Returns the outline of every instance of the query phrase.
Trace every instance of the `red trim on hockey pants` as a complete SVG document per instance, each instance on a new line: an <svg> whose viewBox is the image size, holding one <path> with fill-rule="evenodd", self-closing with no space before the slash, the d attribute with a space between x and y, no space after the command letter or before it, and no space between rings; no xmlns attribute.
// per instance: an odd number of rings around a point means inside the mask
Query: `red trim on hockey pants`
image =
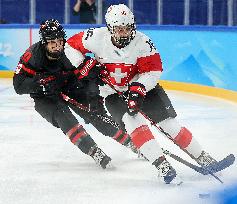
<svg viewBox="0 0 237 204"><path fill-rule="evenodd" d="M178 135L174 138L174 142L181 148L184 149L189 146L189 145L191 142L192 138L192 134L187 128L183 127L182 127Z"/></svg>
<svg viewBox="0 0 237 204"><path fill-rule="evenodd" d="M79 123L77 124L66 133L68 135L69 139L75 131L79 129L82 125L80 125Z"/></svg>
<svg viewBox="0 0 237 204"><path fill-rule="evenodd" d="M144 144L150 140L155 138L154 137L152 133L147 125L143 125L137 128L131 133L131 137L134 144L137 148L139 148Z"/></svg>

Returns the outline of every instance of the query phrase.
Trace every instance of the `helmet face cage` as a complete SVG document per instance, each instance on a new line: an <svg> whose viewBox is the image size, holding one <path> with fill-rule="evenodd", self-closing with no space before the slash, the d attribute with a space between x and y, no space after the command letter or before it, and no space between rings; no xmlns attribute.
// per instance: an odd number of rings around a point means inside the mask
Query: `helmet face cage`
<svg viewBox="0 0 237 204"><path fill-rule="evenodd" d="M40 39L43 44L46 44L47 42L47 40L52 40L62 38L65 40L66 40L66 34L63 27L62 27L58 21L54 19L49 19L51 20L47 20L41 23L39 32L40 36Z"/></svg>
<svg viewBox="0 0 237 204"><path fill-rule="evenodd" d="M111 26L108 25L108 27L112 36L116 43L120 45L122 47L124 47L128 45L134 38L136 34L136 32L135 25L133 24L128 24L125 26L130 27L131 27L130 35L129 35L125 37L118 37L115 30L116 26L111 27Z"/></svg>
<svg viewBox="0 0 237 204"><path fill-rule="evenodd" d="M116 43L123 47L127 46L135 37L136 33L135 19L133 14L129 8L125 5L124 4L121 4L117 5L113 5L109 7L105 16L105 18L108 29ZM116 26L129 26L131 29L130 35L129 35L125 37L120 37L116 36L115 29Z"/></svg>

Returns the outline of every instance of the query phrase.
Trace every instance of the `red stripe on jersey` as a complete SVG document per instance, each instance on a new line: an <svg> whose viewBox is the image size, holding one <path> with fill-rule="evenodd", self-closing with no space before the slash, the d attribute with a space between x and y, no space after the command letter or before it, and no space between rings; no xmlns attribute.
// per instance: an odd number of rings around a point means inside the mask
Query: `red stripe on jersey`
<svg viewBox="0 0 237 204"><path fill-rule="evenodd" d="M79 124L77 124L66 133L68 135L69 139L73 133L81 127L81 125Z"/></svg>
<svg viewBox="0 0 237 204"><path fill-rule="evenodd" d="M78 132L80 133L76 134L75 138L74 136L73 139L71 141L73 144L77 143L78 140L83 136L87 135L86 131L85 130L81 132Z"/></svg>
<svg viewBox="0 0 237 204"><path fill-rule="evenodd" d="M144 144L150 140L155 138L154 137L152 133L147 125L143 125L137 128L131 133L131 137L134 144L137 148L139 148Z"/></svg>
<svg viewBox="0 0 237 204"><path fill-rule="evenodd" d="M182 127L178 135L174 138L174 142L181 148L183 149L187 147L188 147L188 146L191 142L192 138L192 134L189 130L184 127Z"/></svg>
<svg viewBox="0 0 237 204"><path fill-rule="evenodd" d="M161 59L159 54L157 53L153 54L155 55L145 56L147 57L142 57L138 58L136 65L138 66L138 69L139 73L143 73L151 71L163 71Z"/></svg>
<svg viewBox="0 0 237 204"><path fill-rule="evenodd" d="M83 54L90 52L89 50L88 50L84 47L82 39L83 39L84 32L81 32L69 38L67 41L68 44L75 49L80 51Z"/></svg>
<svg viewBox="0 0 237 204"><path fill-rule="evenodd" d="M26 66L22 64L22 67L21 68L26 72L29 74L34 75L36 75L36 72L33 70L29 68L25 67Z"/></svg>

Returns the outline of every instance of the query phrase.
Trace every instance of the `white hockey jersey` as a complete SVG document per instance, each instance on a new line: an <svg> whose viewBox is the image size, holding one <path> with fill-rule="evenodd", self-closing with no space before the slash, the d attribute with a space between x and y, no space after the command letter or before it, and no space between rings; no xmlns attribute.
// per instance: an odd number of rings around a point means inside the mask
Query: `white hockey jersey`
<svg viewBox="0 0 237 204"><path fill-rule="evenodd" d="M74 66L78 67L82 62L86 53L93 53L97 61L104 65L109 73L109 79L113 86L119 91L126 91L129 83L136 81L145 85L147 91L148 91L155 87L162 71L162 65L161 61L160 56L151 40L145 35L137 31L135 38L131 41L129 45L123 48L119 48L113 45L111 39L111 35L106 26L100 28L92 28L85 31L77 34L69 38L65 46L65 53L68 58ZM115 92L108 86L102 86L101 89L101 93L104 97Z"/></svg>

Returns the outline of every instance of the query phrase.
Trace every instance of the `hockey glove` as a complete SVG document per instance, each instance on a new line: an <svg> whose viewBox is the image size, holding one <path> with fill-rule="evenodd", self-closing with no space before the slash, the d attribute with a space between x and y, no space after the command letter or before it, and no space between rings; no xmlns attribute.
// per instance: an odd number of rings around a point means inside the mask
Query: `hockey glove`
<svg viewBox="0 0 237 204"><path fill-rule="evenodd" d="M47 76L43 74L37 74L35 77L35 84L34 93L48 97L54 97L59 95L60 91L60 85L56 77L52 75L47 75Z"/></svg>
<svg viewBox="0 0 237 204"><path fill-rule="evenodd" d="M144 85L138 82L133 82L129 85L128 96L128 114L132 116L133 116L139 112L140 108L141 108L146 94L146 90Z"/></svg>
<svg viewBox="0 0 237 204"><path fill-rule="evenodd" d="M96 71L98 66L100 66L98 62L94 59L90 57L86 56L82 64L80 65L79 66L74 72L74 73L79 80L86 78L88 79L91 78L95 78L96 76L96 72L94 71Z"/></svg>
<svg viewBox="0 0 237 204"><path fill-rule="evenodd" d="M99 85L103 85L104 83L102 79L101 79L104 75L105 72L106 74L106 71L103 66L101 66L98 61L94 59L87 56L86 56L83 62L74 72L78 80L93 80Z"/></svg>

